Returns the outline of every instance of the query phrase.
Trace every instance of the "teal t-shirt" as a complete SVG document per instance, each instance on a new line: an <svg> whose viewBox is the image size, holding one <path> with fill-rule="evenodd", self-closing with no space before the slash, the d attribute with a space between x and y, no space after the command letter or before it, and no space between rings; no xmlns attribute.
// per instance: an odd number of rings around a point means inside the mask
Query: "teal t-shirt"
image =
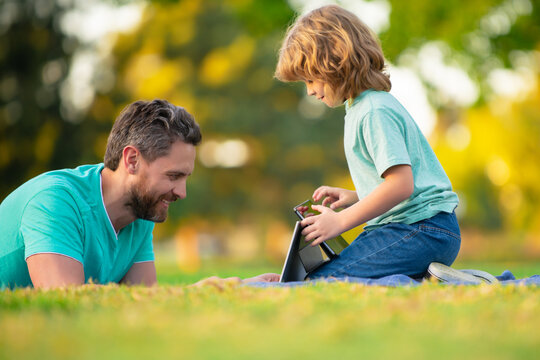
<svg viewBox="0 0 540 360"><path fill-rule="evenodd" d="M452 190L450 181L431 147L414 120L402 105L389 92L368 90L363 92L350 104L346 104L346 112L344 130L344 149L351 176L359 198L364 198L383 182L382 174L392 166L405 164L411 166L414 179L414 192L410 197L385 213L367 222L365 229L368 230L387 223L396 222L409 224L432 217L440 212L451 213L458 204L458 197Z"/></svg>
<svg viewBox="0 0 540 360"><path fill-rule="evenodd" d="M81 166L75 169L67 169L48 172L30 180L11 193L0 205L0 287L19 287L32 286L26 263L28 256L40 253L53 253L65 255L83 263L85 280L101 284L120 281L135 262L154 261L152 242L152 234L154 223L144 220L137 220L125 227L117 235L110 221L103 202L101 187L101 173L104 164Z"/></svg>

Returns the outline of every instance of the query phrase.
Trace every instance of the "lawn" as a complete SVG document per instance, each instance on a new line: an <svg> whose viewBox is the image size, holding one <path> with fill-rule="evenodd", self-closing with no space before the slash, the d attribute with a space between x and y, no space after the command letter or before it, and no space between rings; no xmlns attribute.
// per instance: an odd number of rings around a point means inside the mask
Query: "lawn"
<svg viewBox="0 0 540 360"><path fill-rule="evenodd" d="M0 292L0 359L167 359L338 359L342 358L451 359L536 359L540 350L540 309L540 291L538 287L488 285L474 286L447 286L429 283L414 287L389 288L337 283L291 288L254 288L229 284L224 286L189 287L185 285L205 275L248 276L267 271L280 271L271 265L260 266L213 264L192 275L180 273L172 263L157 262L161 286L153 288L109 286L76 288L48 291L24 289ZM476 267L499 274L506 268L523 277L539 273L538 264L464 263L460 267Z"/></svg>

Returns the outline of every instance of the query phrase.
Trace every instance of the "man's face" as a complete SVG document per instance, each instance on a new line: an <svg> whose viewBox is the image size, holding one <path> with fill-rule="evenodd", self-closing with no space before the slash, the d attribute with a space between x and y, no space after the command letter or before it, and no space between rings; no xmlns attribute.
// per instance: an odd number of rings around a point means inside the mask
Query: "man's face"
<svg viewBox="0 0 540 360"><path fill-rule="evenodd" d="M171 147L170 152L166 155L158 158L151 162L148 162L142 158L139 170L135 176L137 177L130 189L130 197L127 204L132 210L135 217L156 222L162 222L166 220L168 212L169 204L175 201L186 197L186 185L187 177L193 172L196 151L194 146L177 140Z"/></svg>

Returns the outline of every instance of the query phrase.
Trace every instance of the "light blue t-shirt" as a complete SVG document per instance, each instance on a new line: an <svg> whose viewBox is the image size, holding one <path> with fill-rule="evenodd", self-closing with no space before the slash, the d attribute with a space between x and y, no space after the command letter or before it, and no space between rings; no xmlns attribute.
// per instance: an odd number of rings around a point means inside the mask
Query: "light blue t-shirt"
<svg viewBox="0 0 540 360"><path fill-rule="evenodd" d="M432 217L440 212L451 213L458 204L458 197L452 190L451 183L431 147L414 120L402 105L389 92L368 90L363 92L350 104L346 104L346 112L344 130L344 148L349 170L359 198L364 198L383 182L382 174L392 166L405 164L411 166L414 179L414 192L410 197L385 213L367 222L365 229L368 230L387 223L396 222L409 224Z"/></svg>
<svg viewBox="0 0 540 360"><path fill-rule="evenodd" d="M153 221L136 220L116 233L110 221L103 202L101 187L101 173L104 164L81 166L75 169L67 169L48 172L30 180L11 193L0 205L0 287L17 287L32 286L26 262L29 256L40 253L53 253L65 255L83 263L85 280L103 284L120 281L135 262L154 261L152 242Z"/></svg>

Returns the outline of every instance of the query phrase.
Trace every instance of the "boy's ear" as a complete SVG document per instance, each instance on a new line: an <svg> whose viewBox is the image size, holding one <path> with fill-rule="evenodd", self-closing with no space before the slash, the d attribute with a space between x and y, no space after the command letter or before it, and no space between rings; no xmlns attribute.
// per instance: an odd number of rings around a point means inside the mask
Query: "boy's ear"
<svg viewBox="0 0 540 360"><path fill-rule="evenodd" d="M141 158L141 154L139 150L134 146L128 145L123 150L122 159L124 167L128 173L133 175L137 173L140 165Z"/></svg>

